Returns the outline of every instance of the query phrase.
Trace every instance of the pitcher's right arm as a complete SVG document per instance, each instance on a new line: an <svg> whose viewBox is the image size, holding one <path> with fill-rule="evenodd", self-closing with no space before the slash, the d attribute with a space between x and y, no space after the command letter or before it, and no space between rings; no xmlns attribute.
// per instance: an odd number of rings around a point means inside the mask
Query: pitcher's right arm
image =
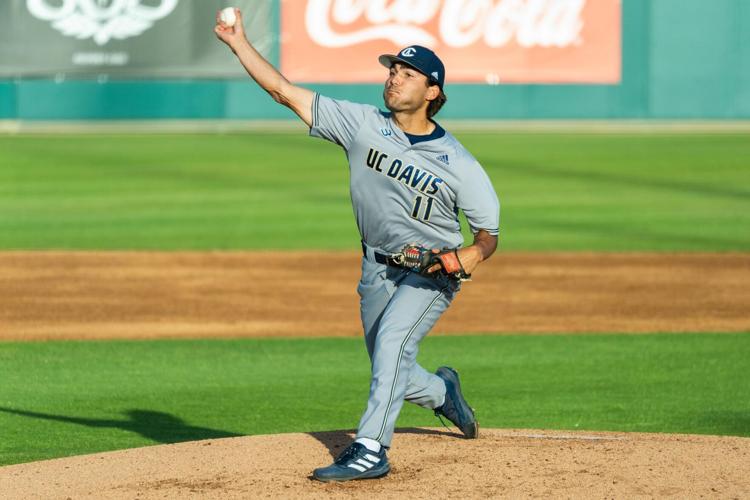
<svg viewBox="0 0 750 500"><path fill-rule="evenodd" d="M271 95L275 101L289 108L297 114L308 126L312 126L312 113L311 108L315 92L292 84L266 60L257 51L248 40L245 33L242 15L239 9L235 9L237 20L233 27L228 26L220 20L218 11L214 30L217 37L230 47L248 73L258 85Z"/></svg>

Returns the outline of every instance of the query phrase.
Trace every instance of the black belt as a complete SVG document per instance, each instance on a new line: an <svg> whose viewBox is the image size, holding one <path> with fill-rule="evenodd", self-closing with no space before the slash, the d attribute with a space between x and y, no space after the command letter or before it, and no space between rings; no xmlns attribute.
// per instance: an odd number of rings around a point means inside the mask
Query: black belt
<svg viewBox="0 0 750 500"><path fill-rule="evenodd" d="M374 256L376 263L397 267L401 267L399 263L395 261L391 255L385 254L375 251L373 251ZM366 258L367 254L367 248L363 241L362 246L363 254Z"/></svg>

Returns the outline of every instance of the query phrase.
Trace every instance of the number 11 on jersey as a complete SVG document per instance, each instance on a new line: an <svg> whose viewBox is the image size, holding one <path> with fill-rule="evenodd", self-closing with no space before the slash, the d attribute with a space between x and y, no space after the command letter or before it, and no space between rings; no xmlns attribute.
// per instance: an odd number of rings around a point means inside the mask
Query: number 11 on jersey
<svg viewBox="0 0 750 500"><path fill-rule="evenodd" d="M420 195L415 198L412 212L411 216L416 219L420 219L425 221L429 221L430 216L434 199L429 197L424 197ZM420 212L423 207L423 212L420 218ZM422 199L426 198L426 202Z"/></svg>

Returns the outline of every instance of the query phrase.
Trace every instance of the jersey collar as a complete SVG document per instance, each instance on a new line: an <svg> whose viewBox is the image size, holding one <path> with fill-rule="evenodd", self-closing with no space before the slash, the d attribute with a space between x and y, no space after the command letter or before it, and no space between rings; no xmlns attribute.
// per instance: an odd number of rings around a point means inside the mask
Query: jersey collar
<svg viewBox="0 0 750 500"><path fill-rule="evenodd" d="M404 134L409 141L412 146L418 143L423 142L429 141L441 138L445 135L445 130L436 122L432 122L435 124L435 128L430 134L424 135L417 135L411 134L404 132Z"/></svg>
<svg viewBox="0 0 750 500"><path fill-rule="evenodd" d="M390 128L393 132L401 141L410 146L413 146L420 143L430 141L444 137L446 132L436 121L431 120L435 125L435 129L430 134L424 135L419 135L409 134L400 129L393 120L391 112L385 111L381 111L381 115L389 121Z"/></svg>

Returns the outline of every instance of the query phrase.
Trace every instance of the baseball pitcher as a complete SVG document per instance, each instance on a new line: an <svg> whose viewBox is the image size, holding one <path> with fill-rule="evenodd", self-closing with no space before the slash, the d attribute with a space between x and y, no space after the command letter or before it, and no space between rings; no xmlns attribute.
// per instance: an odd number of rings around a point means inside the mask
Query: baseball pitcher
<svg viewBox="0 0 750 500"><path fill-rule="evenodd" d="M386 113L376 107L333 99L290 83L257 52L245 36L241 12L236 9L236 23L231 27L217 16L216 36L230 47L253 80L281 104L290 108L310 127L310 135L333 142L344 149L349 163L351 199L362 242L362 274L358 286L365 343L371 362L370 395L354 442L329 466L316 469L312 476L321 481L338 481L382 477L391 470L386 453L391 444L396 420L405 400L435 412L455 424L467 438L477 438L479 428L473 411L464 398L456 370L444 366L432 374L416 363L419 344L452 301L464 281L496 250L499 221L499 201L483 168L461 144L432 118L447 100L444 92L445 68L433 51L416 45L405 48L395 55L381 55L379 61L387 70L383 96ZM463 209L475 237L472 245L463 247L458 214Z"/></svg>

